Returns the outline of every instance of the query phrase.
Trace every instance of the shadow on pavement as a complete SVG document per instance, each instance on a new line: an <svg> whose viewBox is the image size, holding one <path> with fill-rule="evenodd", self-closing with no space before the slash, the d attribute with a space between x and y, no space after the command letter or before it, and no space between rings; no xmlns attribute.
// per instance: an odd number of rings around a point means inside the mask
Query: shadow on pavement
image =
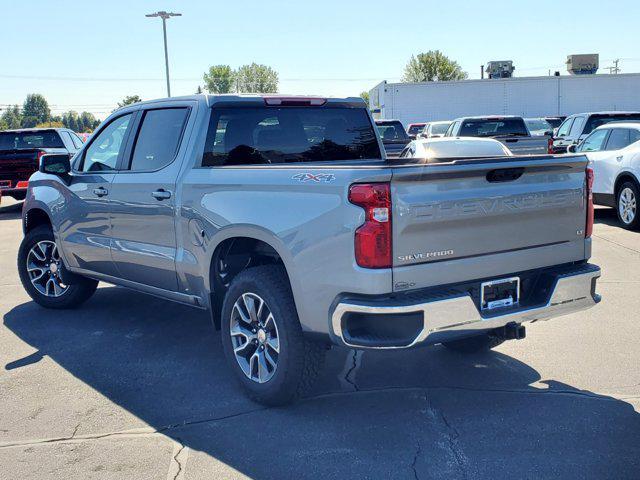
<svg viewBox="0 0 640 480"><path fill-rule="evenodd" d="M604 224L616 227L623 228L618 220L616 210L613 208L606 208L603 207L594 209L594 223L599 224Z"/></svg>
<svg viewBox="0 0 640 480"><path fill-rule="evenodd" d="M7 220L20 219L21 217L22 208L23 202L18 202L20 203L16 203L8 204L0 203L0 220Z"/></svg>
<svg viewBox="0 0 640 480"><path fill-rule="evenodd" d="M23 359L15 359L1 368L13 371L33 367L46 355L74 376L159 431L191 448L186 477L216 477L212 469L223 463L253 478L541 478L636 478L640 468L640 417L628 403L549 380L542 381L535 370L512 357L495 352L473 356L459 356L439 347L398 352L355 352L336 348L329 353L325 370L312 396L290 407L266 409L245 399L223 359L218 333L212 330L207 313L114 287L102 288L81 309L70 311L47 311L30 302L19 306L4 315L5 326L38 351Z"/></svg>

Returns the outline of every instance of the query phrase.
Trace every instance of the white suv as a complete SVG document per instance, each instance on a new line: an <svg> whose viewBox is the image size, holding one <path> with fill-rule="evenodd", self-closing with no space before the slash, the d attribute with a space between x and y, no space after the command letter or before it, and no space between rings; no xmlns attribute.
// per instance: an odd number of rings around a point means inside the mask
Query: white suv
<svg viewBox="0 0 640 480"><path fill-rule="evenodd" d="M611 207L615 207L620 221L625 228L636 230L640 229L640 215L638 215L638 201L640 197L640 122L607 123L597 128L578 146L571 146L568 152L579 152L587 155L594 171L594 183L593 187L594 203Z"/></svg>

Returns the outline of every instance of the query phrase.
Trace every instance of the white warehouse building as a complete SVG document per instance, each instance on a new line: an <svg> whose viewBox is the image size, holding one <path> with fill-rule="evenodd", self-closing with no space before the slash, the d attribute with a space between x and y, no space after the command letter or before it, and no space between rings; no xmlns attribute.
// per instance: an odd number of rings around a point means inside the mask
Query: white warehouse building
<svg viewBox="0 0 640 480"><path fill-rule="evenodd" d="M640 73L627 74L607 74L512 78L414 83L380 83L369 92L369 102L375 118L398 119L406 126L410 123L453 119L464 116L487 115L516 115L526 117L565 116L576 113L595 111L640 111Z"/></svg>

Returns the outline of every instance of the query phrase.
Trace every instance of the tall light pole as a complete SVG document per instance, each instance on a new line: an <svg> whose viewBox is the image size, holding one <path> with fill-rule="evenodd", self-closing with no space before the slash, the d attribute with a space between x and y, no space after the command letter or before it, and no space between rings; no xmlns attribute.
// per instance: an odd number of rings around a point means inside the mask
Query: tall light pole
<svg viewBox="0 0 640 480"><path fill-rule="evenodd" d="M167 44L166 21L168 19L175 16L181 16L181 13L177 13L162 11L157 11L159 12L144 15L147 17L159 17L162 19L163 27L164 49L165 55L166 77L167 87L167 96L171 98L170 87L169 72L168 53Z"/></svg>

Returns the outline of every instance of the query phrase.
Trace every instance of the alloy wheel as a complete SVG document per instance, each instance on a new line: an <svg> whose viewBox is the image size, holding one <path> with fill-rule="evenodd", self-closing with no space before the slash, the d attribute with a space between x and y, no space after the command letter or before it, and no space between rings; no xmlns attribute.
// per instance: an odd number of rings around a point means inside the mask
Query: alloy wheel
<svg viewBox="0 0 640 480"><path fill-rule="evenodd" d="M26 266L30 281L39 293L45 296L54 298L62 296L68 289L61 276L62 262L55 242L48 240L44 240L35 244L29 251L26 261Z"/></svg>
<svg viewBox="0 0 640 480"><path fill-rule="evenodd" d="M258 383L264 383L269 381L275 373L277 368L280 345L276 321L266 302L258 295L254 293L244 293L235 302L231 313L230 324L230 335L235 358L243 372L249 379Z"/></svg>
<svg viewBox="0 0 640 480"><path fill-rule="evenodd" d="M637 206L636 205L636 198L634 193L632 189L628 187L625 187L620 194L618 204L619 213L621 218L626 225L630 224L635 220Z"/></svg>

